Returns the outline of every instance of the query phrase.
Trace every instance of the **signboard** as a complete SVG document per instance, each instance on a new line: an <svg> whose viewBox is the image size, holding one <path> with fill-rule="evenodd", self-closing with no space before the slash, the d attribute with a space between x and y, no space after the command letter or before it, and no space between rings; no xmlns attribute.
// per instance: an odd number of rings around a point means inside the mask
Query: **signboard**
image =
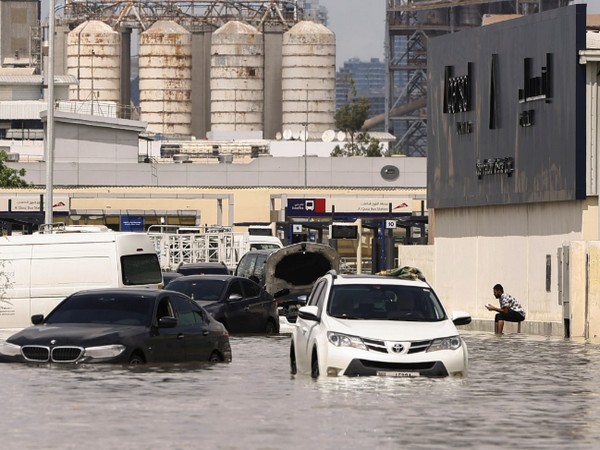
<svg viewBox="0 0 600 450"><path fill-rule="evenodd" d="M292 217L297 216L303 217L325 215L331 214L334 209L336 213L347 213L368 215L385 214L390 213L390 209L393 214L412 214L412 199L405 197L383 198L379 197L359 198L358 197L348 198L343 197L339 198L335 198L288 199L287 206L287 215Z"/></svg>
<svg viewBox="0 0 600 450"><path fill-rule="evenodd" d="M577 56L586 46L586 5L580 4L546 11L430 39L428 43L428 110L427 199L429 208L448 208L577 200L585 198L586 168L585 64L578 64Z"/></svg>
<svg viewBox="0 0 600 450"><path fill-rule="evenodd" d="M13 212L36 212L43 211L45 205L41 205L41 200L39 195L36 196L33 195L29 196L19 196L10 198L10 210ZM67 195L58 195L53 197L53 212L69 212L69 199ZM9 202L6 198L5 203L2 207L2 210L7 211L9 210Z"/></svg>
<svg viewBox="0 0 600 450"><path fill-rule="evenodd" d="M126 215L120 217L120 231L144 231L144 216L130 216Z"/></svg>
<svg viewBox="0 0 600 450"><path fill-rule="evenodd" d="M396 220L386 220L385 223L385 228L388 229L394 229L397 227L397 223Z"/></svg>

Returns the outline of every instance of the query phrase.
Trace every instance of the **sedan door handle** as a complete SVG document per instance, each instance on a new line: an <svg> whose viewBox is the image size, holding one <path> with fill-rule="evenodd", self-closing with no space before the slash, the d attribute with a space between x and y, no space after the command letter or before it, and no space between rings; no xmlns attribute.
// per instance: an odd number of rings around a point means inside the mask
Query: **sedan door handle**
<svg viewBox="0 0 600 450"><path fill-rule="evenodd" d="M184 334L183 333L179 333L177 336L177 339L180 340L184 338Z"/></svg>
<svg viewBox="0 0 600 450"><path fill-rule="evenodd" d="M202 334L204 335L202 336L207 336L209 335L209 331L208 330L204 330Z"/></svg>

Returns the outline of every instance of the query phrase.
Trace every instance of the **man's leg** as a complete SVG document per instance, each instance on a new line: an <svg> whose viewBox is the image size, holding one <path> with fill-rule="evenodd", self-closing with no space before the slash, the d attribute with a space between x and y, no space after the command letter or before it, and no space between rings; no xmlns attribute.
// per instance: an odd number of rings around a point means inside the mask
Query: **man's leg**
<svg viewBox="0 0 600 450"><path fill-rule="evenodd" d="M497 320L495 323L495 333L498 334L503 334L504 320Z"/></svg>

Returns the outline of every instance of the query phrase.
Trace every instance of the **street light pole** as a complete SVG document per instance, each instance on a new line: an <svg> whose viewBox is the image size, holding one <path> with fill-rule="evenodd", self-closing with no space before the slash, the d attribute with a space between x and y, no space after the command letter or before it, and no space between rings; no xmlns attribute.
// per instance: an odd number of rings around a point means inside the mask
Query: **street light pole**
<svg viewBox="0 0 600 450"><path fill-rule="evenodd" d="M49 0L49 18L48 41L49 47L48 51L47 72L47 103L46 150L45 161L46 159L46 187L44 211L45 211L45 223L53 223L53 174L54 152L54 75L55 21L55 0Z"/></svg>
<svg viewBox="0 0 600 450"><path fill-rule="evenodd" d="M307 152L308 130L308 124L309 126L308 117L309 112L308 107L309 106L308 99L308 86L307 84L306 95L306 120L304 124L304 186L307 187Z"/></svg>

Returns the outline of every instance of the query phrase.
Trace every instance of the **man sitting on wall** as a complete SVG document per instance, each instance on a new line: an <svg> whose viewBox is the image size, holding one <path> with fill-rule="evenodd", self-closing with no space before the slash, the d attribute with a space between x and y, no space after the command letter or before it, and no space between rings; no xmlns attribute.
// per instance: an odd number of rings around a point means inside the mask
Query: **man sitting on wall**
<svg viewBox="0 0 600 450"><path fill-rule="evenodd" d="M500 308L499 308L487 303L486 308L490 311L495 311L498 313L495 317L495 334L502 334L505 321L514 322L522 322L525 318L525 311L515 298L510 295L504 293L503 285L497 284L493 288L493 294L495 298L499 299Z"/></svg>

